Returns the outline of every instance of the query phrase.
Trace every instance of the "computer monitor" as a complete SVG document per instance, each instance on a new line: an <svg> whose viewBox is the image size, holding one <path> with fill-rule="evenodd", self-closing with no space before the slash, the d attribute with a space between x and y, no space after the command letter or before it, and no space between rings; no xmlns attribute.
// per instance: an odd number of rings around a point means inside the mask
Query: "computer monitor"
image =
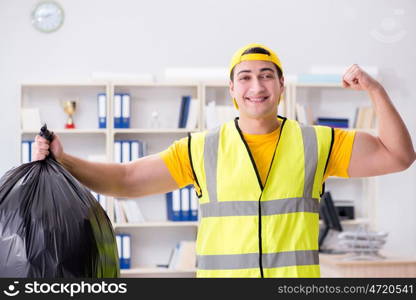
<svg viewBox="0 0 416 300"><path fill-rule="evenodd" d="M323 194L321 198L320 205L320 212L324 225L319 234L319 251L324 252L322 246L327 235L330 230L335 230L340 232L344 230L343 229L338 215L338 211L336 209L330 192L328 191Z"/></svg>

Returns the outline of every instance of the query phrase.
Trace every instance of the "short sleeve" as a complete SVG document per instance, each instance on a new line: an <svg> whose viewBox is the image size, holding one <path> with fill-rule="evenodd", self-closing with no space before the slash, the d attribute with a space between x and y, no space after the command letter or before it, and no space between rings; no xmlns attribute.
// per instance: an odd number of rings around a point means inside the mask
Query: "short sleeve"
<svg viewBox="0 0 416 300"><path fill-rule="evenodd" d="M193 179L192 170L189 158L188 149L188 137L176 141L167 149L159 153L161 157L165 163L171 175L174 179L180 188L181 188L193 183Z"/></svg>
<svg viewBox="0 0 416 300"><path fill-rule="evenodd" d="M330 176L334 176L348 178L348 170L351 157L355 134L355 130L345 130L337 128L334 131L334 141L332 149L326 171L324 176L324 180Z"/></svg>

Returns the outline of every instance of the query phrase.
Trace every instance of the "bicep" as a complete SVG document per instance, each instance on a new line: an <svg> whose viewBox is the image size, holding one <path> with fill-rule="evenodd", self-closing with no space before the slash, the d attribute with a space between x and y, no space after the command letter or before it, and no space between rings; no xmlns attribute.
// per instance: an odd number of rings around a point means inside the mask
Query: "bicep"
<svg viewBox="0 0 416 300"><path fill-rule="evenodd" d="M126 168L123 191L124 197L139 197L154 194L159 194L168 192L177 189L178 187L177 183L171 175L165 163L159 154L155 154L147 156L126 164Z"/></svg>
<svg viewBox="0 0 416 300"><path fill-rule="evenodd" d="M381 175L394 172L400 171L401 169L397 162L380 140L379 138L367 133L357 131L354 141L351 158L348 170L349 177L364 177Z"/></svg>

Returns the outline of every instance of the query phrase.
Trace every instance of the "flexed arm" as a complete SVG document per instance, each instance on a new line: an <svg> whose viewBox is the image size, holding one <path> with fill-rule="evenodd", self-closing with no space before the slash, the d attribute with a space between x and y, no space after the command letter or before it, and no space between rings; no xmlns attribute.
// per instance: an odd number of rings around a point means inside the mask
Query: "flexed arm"
<svg viewBox="0 0 416 300"><path fill-rule="evenodd" d="M411 166L416 157L411 138L406 126L397 110L395 108L383 86L377 81L364 71L357 65L352 65L346 72L343 77L343 83L344 87L367 92L372 101L378 121L379 131L378 136L376 137L364 132L357 132L355 137L351 159L348 171L350 177L358 177L373 176L396 172L404 170Z"/></svg>

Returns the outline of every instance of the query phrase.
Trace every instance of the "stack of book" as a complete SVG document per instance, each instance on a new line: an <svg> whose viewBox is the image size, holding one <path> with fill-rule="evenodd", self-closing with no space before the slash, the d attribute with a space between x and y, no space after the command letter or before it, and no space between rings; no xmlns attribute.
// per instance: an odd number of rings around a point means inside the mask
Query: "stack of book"
<svg viewBox="0 0 416 300"><path fill-rule="evenodd" d="M185 187L166 194L167 210L167 214L168 220L173 221L194 221L198 220L198 200L195 191L191 185L186 187Z"/></svg>

